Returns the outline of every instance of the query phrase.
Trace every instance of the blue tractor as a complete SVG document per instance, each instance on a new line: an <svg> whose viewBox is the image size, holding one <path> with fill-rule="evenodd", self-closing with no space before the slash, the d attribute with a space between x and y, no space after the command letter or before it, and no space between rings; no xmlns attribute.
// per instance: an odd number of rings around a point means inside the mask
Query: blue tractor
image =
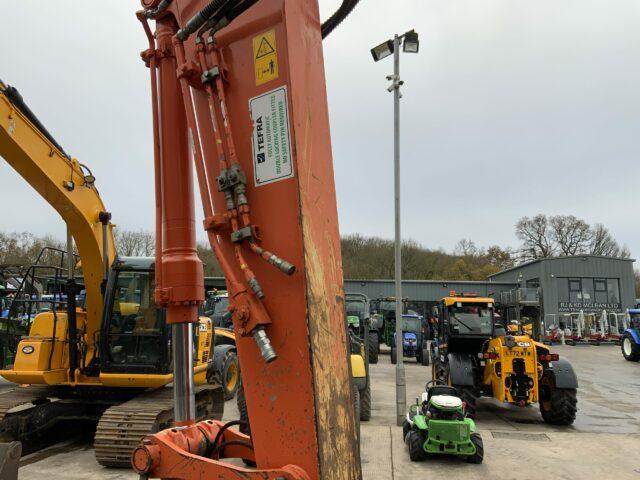
<svg viewBox="0 0 640 480"><path fill-rule="evenodd" d="M621 340L621 348L624 358L628 361L640 361L640 309L630 309L629 311L630 323L623 333Z"/></svg>
<svg viewBox="0 0 640 480"><path fill-rule="evenodd" d="M423 365L429 365L429 355L425 335L423 335L423 317L413 314L404 314L402 317L402 335L403 357L416 358L417 362ZM391 361L394 365L397 361L396 336L394 332L393 339L393 344L391 348Z"/></svg>

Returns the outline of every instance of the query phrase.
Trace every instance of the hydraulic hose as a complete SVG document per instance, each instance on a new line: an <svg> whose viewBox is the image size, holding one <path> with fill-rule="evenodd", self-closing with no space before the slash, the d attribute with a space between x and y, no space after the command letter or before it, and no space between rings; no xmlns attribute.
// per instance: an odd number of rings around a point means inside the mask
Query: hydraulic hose
<svg viewBox="0 0 640 480"><path fill-rule="evenodd" d="M323 39L327 37L351 12L355 7L358 4L359 0L344 0L338 9L338 10L321 25L321 33Z"/></svg>
<svg viewBox="0 0 640 480"><path fill-rule="evenodd" d="M0 89L11 103L41 132L65 157L69 159L71 158L43 125L38 118L28 106L25 102L22 96L16 88L5 84L0 81Z"/></svg>
<svg viewBox="0 0 640 480"><path fill-rule="evenodd" d="M180 41L185 41L188 37L202 26L222 8L230 1L237 3L237 0L213 0L203 8L195 15L177 32L177 36Z"/></svg>

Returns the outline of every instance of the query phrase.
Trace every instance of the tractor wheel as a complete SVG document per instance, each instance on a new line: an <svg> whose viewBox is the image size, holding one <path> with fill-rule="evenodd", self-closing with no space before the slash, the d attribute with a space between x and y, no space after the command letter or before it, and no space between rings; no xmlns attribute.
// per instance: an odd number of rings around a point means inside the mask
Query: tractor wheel
<svg viewBox="0 0 640 480"><path fill-rule="evenodd" d="M555 381L551 375L544 375L540 382L540 393L539 391L540 400L539 404L541 415L546 423L554 425L570 425L575 421L577 410L577 393L576 389L559 389L555 387Z"/></svg>
<svg viewBox="0 0 640 480"><path fill-rule="evenodd" d="M367 383L367 387L361 392L359 392L359 417L361 421L369 421L371 417L371 407L372 403L370 379Z"/></svg>
<svg viewBox="0 0 640 480"><path fill-rule="evenodd" d="M427 347L423 347L421 353L421 364L424 366L429 366L430 364L430 358L431 354L429 348Z"/></svg>
<svg viewBox="0 0 640 480"><path fill-rule="evenodd" d="M476 415L476 411L477 397L475 390L471 387L465 386L455 386L458 392L460 399L466 404L465 408L465 412L468 417L473 419Z"/></svg>
<svg viewBox="0 0 640 480"><path fill-rule="evenodd" d="M360 393L356 385L353 383L353 390L354 410L355 428L358 445L360 445Z"/></svg>
<svg viewBox="0 0 640 480"><path fill-rule="evenodd" d="M415 429L411 429L408 434L406 440L409 450L410 460L414 462L422 461L426 459L427 455L424 448L425 439L423 433Z"/></svg>
<svg viewBox="0 0 640 480"><path fill-rule="evenodd" d="M629 333L625 333L621 340L621 350L624 357L627 361L640 361L640 345L638 345Z"/></svg>
<svg viewBox="0 0 640 480"><path fill-rule="evenodd" d="M403 430L403 441L407 442L407 436L409 432L410 432L412 428L410 423L405 419L403 422L402 428Z"/></svg>
<svg viewBox="0 0 640 480"><path fill-rule="evenodd" d="M229 350L226 354L223 362L222 381L224 389L224 400L232 400L236 394L241 382L240 367L237 355L235 351Z"/></svg>
<svg viewBox="0 0 640 480"><path fill-rule="evenodd" d="M470 440L475 445L476 451L474 454L467 457L466 460L468 463L479 464L483 463L483 455L484 451L483 446L483 442L482 438L479 433L472 433Z"/></svg>
<svg viewBox="0 0 640 480"><path fill-rule="evenodd" d="M391 350L391 362L392 364L396 364L397 362L397 349L394 347L392 347Z"/></svg>
<svg viewBox="0 0 640 480"><path fill-rule="evenodd" d="M368 341L369 355L369 364L378 364L379 342L379 338L377 332L370 332Z"/></svg>

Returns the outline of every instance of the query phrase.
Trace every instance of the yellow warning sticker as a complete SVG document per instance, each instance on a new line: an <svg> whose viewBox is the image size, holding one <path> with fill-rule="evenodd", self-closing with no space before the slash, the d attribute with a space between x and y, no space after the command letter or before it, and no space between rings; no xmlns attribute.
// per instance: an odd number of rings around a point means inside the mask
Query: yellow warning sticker
<svg viewBox="0 0 640 480"><path fill-rule="evenodd" d="M275 30L270 30L259 35L253 38L253 50L256 85L260 85L272 80L278 78L278 71L277 52Z"/></svg>

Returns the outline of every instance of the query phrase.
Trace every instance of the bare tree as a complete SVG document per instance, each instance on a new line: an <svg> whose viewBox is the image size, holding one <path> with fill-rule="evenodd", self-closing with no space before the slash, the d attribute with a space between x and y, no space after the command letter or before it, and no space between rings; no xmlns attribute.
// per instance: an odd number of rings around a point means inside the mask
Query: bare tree
<svg viewBox="0 0 640 480"><path fill-rule="evenodd" d="M572 215L548 216L541 214L533 218L524 217L519 220L516 226L516 236L521 240L520 259L524 261L550 257L558 254L567 256L588 254L626 258L630 256L628 248L619 244L602 224L591 226L586 222Z"/></svg>
<svg viewBox="0 0 640 480"><path fill-rule="evenodd" d="M558 253L562 255L569 256L587 253L593 234L590 226L586 222L571 215L557 215L549 218L549 223L553 240L555 242Z"/></svg>
<svg viewBox="0 0 640 480"><path fill-rule="evenodd" d="M592 228L592 236L589 248L591 254L597 255L627 258L630 256L630 252L626 246L620 246L606 228L601 224L595 224Z"/></svg>
<svg viewBox="0 0 640 480"><path fill-rule="evenodd" d="M454 249L454 254L462 256L477 256L480 252L478 248L474 242L470 239L461 239L456 245Z"/></svg>
<svg viewBox="0 0 640 480"><path fill-rule="evenodd" d="M119 254L125 256L150 256L154 255L155 249L155 237L153 233L141 230L135 231L117 229L115 231L115 236L116 248Z"/></svg>
<svg viewBox="0 0 640 480"><path fill-rule="evenodd" d="M527 217L523 217L516 223L516 236L522 243L520 251L520 256L523 261L539 259L553 256L555 253L553 234L549 226L549 222L546 215L540 214L532 218Z"/></svg>

